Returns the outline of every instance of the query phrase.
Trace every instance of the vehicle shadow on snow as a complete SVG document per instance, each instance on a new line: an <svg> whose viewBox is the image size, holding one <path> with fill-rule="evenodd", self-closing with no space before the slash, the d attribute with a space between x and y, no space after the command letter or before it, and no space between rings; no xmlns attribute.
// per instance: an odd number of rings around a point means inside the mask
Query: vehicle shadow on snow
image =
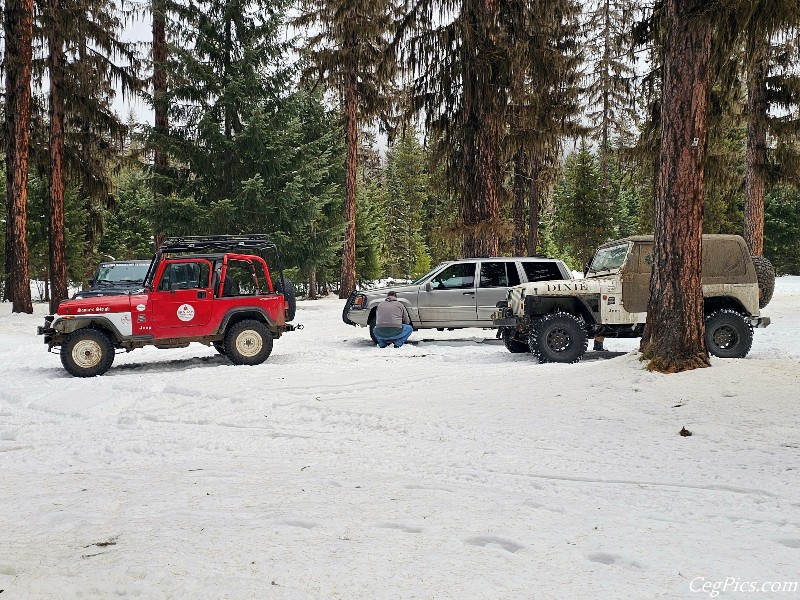
<svg viewBox="0 0 800 600"><path fill-rule="evenodd" d="M206 356L167 360L161 360L150 362L114 364L104 376L112 376L116 373L123 374L134 372L161 372L180 371L188 368L205 367L214 367L224 365L232 366L231 361L224 356L220 355Z"/></svg>

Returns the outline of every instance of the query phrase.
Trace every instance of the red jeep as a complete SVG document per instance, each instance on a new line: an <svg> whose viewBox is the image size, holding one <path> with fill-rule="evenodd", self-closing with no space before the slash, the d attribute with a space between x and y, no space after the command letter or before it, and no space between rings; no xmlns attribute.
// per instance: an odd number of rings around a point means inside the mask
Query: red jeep
<svg viewBox="0 0 800 600"><path fill-rule="evenodd" d="M116 349L131 350L151 345L160 348L183 348L193 341L213 346L235 364L256 365L265 361L271 353L274 338L296 327L286 322L294 319L295 307L294 287L283 277L276 246L263 235L184 237L166 241L156 253L146 277L142 293L61 301L56 315L46 316L44 326L37 329L50 350L59 346L62 364L70 374L80 377L91 377L105 373L112 365ZM277 263L279 277L277 281L272 279L265 257Z"/></svg>

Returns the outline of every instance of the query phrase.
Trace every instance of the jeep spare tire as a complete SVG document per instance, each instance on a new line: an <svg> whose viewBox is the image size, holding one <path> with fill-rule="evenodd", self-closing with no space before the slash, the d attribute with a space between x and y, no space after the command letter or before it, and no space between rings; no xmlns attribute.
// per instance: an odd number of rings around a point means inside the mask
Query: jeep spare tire
<svg viewBox="0 0 800 600"><path fill-rule="evenodd" d="M276 279L273 283L276 292L283 294L286 305L286 318L287 322L293 320L296 314L296 292L293 283L285 277L281 279Z"/></svg>
<svg viewBox="0 0 800 600"><path fill-rule="evenodd" d="M764 308L769 304L774 292L776 274L773 266L769 260L764 257L758 256L753 256L752 259L757 276L759 292L759 307Z"/></svg>

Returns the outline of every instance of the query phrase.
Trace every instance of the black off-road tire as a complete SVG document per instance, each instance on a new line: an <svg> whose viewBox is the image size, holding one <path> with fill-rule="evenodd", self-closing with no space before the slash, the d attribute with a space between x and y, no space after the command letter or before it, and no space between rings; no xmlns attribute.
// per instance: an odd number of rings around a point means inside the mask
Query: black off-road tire
<svg viewBox="0 0 800 600"><path fill-rule="evenodd" d="M115 355L115 350L111 341L105 333L99 330L90 328L83 328L69 334L60 349L60 356L62 364L69 373L76 377L92 377L104 374L112 366Z"/></svg>
<svg viewBox="0 0 800 600"><path fill-rule="evenodd" d="M503 328L502 337L505 346L508 351L512 353L528 353L531 351L528 343L517 337L515 329L510 327Z"/></svg>
<svg viewBox="0 0 800 600"><path fill-rule="evenodd" d="M587 350L588 344L588 337L586 329L583 323L578 317L566 312L555 312L544 316L536 321L530 332L530 351L542 362L574 363L580 361Z"/></svg>
<svg viewBox="0 0 800 600"><path fill-rule="evenodd" d="M378 341L375 335L374 331L376 326L375 323L375 314L373 310L373 314L368 318L368 322L369 334L371 339L373 343L377 345Z"/></svg>
<svg viewBox="0 0 800 600"><path fill-rule="evenodd" d="M776 274L773 266L769 260L764 257L757 256L753 256L752 259L757 276L759 292L759 307L763 309L769 304L773 295L774 291Z"/></svg>
<svg viewBox="0 0 800 600"><path fill-rule="evenodd" d="M286 309L286 321L289 322L295 318L296 314L296 292L294 284L288 279L284 277L283 279L276 279L273 283L275 291L283 294L287 306Z"/></svg>
<svg viewBox="0 0 800 600"><path fill-rule="evenodd" d="M721 309L710 314L705 320L705 337L706 347L711 355L722 358L745 358L751 349L753 339L753 330L752 326L745 316L733 309Z"/></svg>
<svg viewBox="0 0 800 600"><path fill-rule="evenodd" d="M262 363L270 356L273 346L273 336L264 323L254 320L243 320L230 327L225 336L224 346L225 354L235 365L257 365Z"/></svg>

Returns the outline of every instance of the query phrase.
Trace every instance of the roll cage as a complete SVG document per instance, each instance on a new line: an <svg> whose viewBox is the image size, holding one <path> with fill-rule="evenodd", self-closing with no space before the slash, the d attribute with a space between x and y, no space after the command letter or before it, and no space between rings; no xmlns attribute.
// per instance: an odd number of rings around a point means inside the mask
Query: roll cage
<svg viewBox="0 0 800 600"><path fill-rule="evenodd" d="M245 234L241 235L191 236L185 236L167 239L161 245L156 252L144 280L144 288L152 291L153 281L162 259L191 255L196 256L204 254L232 254L242 256L257 256L263 259L267 267L266 277L272 288L272 279L269 272L277 269L279 276L278 281L283 282L283 268L282 259L275 243L265 234Z"/></svg>

